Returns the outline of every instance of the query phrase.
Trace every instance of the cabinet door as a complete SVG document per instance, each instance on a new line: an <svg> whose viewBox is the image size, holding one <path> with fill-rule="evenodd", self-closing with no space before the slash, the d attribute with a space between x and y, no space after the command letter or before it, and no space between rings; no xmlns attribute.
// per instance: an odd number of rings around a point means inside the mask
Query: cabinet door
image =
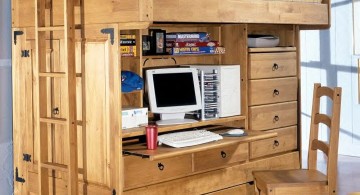
<svg viewBox="0 0 360 195"><path fill-rule="evenodd" d="M13 37L15 31L23 34L15 36L12 40L12 79L13 91L12 89L13 97L13 132L14 162L14 194L25 194L28 189L28 168L31 168L33 161L34 163L33 142L33 121L32 112L33 108L32 95L32 64L34 61L34 55L31 41L26 39L27 33L27 29L13 29ZM25 161L23 154L31 155L31 162ZM16 39L16 45L15 42L15 37Z"/></svg>

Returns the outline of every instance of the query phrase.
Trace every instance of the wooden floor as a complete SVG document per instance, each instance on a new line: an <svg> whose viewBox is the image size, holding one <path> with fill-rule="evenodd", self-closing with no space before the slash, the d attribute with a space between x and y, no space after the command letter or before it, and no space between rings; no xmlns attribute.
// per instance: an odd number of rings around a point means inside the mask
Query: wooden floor
<svg viewBox="0 0 360 195"><path fill-rule="evenodd" d="M338 195L347 195L352 192L359 192L359 195L360 195L360 159L359 157L355 157L339 155L338 160ZM326 170L326 161L322 159L319 159L319 164L318 162L319 169L323 171L324 173ZM303 152L303 163L304 167L307 167L307 163L305 162L307 159L307 152Z"/></svg>

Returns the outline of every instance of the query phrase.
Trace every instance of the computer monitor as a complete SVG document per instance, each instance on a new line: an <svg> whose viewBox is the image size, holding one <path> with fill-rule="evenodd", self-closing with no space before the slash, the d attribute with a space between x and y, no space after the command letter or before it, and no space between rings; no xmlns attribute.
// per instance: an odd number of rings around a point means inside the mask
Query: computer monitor
<svg viewBox="0 0 360 195"><path fill-rule="evenodd" d="M201 109L201 97L197 70L194 68L163 68L161 69L152 69L146 71L146 77L150 109L154 113L160 114L161 120L157 121L157 125L165 125L189 123L196 122L194 119L185 119L185 112L195 111Z"/></svg>

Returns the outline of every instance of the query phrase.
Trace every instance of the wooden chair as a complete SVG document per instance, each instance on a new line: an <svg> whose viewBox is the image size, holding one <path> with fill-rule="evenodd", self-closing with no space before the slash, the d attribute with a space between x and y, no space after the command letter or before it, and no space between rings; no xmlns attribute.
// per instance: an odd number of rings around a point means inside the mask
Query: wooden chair
<svg viewBox="0 0 360 195"><path fill-rule="evenodd" d="M259 190L260 194L277 195L293 195L297 194L301 195L316 194L337 194L337 163L338 151L339 129L340 112L341 102L341 88L337 87L333 89L327 87L323 87L319 84L314 85L313 103L311 121L308 160L308 169L292 170L280 170L258 171L254 171L253 173L255 184L255 191ZM326 96L332 99L332 116L319 113L320 105L320 97ZM317 170L317 150L320 150L327 155L327 174L325 175ZM329 142L320 141L318 137L319 122L328 126L330 130L329 137Z"/></svg>

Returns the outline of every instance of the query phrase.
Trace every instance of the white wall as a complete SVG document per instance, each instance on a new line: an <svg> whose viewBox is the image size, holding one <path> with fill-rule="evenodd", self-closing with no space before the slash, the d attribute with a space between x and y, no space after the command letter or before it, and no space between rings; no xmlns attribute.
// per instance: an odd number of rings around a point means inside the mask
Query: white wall
<svg viewBox="0 0 360 195"><path fill-rule="evenodd" d="M10 0L1 0L0 3L0 194L3 195L13 194L13 160L12 137L12 102L11 79L11 13Z"/></svg>
<svg viewBox="0 0 360 195"><path fill-rule="evenodd" d="M342 103L340 129L339 154L355 156L360 156L360 105L358 102L358 97L357 60L359 56L354 56L352 39L353 35L352 12L352 0L332 0L332 25L329 30L315 31L302 31L301 36L301 59L302 63L301 74L302 80L301 84L302 102L302 119L303 139L302 143L306 151L308 146L310 118L312 102L313 84L317 82L330 87L338 86L342 87ZM321 107L322 112L329 113L330 107L324 104ZM322 137L326 137L327 133L325 128L322 128Z"/></svg>

